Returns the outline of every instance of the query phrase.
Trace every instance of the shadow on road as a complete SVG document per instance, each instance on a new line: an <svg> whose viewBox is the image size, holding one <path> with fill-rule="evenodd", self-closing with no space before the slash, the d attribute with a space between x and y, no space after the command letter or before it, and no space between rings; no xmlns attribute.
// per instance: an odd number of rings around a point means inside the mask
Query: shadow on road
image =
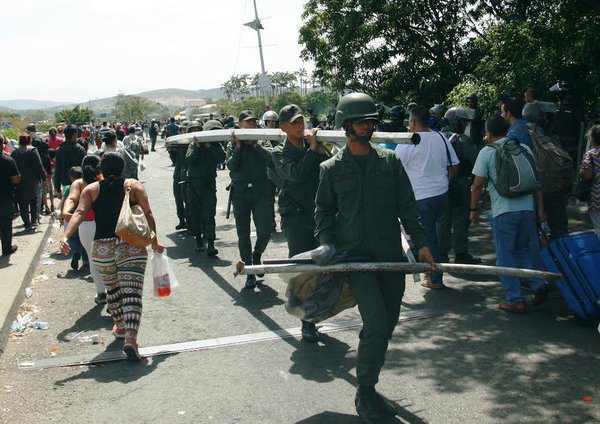
<svg viewBox="0 0 600 424"><path fill-rule="evenodd" d="M112 328L112 318L109 316L103 316L100 314L103 308L103 305L96 305L91 309L89 310L75 321L71 327L64 330L57 335L57 340L66 342L70 342L72 340L66 336L74 335L83 331L90 331L102 329Z"/></svg>
<svg viewBox="0 0 600 424"><path fill-rule="evenodd" d="M361 424L363 421L357 416L329 411L325 411L302 420L296 422L295 424ZM400 416L405 419L409 423L426 423L422 419L409 413L408 414L413 418L407 418L403 416L401 411ZM379 422L382 424L403 423L397 417L390 417Z"/></svg>

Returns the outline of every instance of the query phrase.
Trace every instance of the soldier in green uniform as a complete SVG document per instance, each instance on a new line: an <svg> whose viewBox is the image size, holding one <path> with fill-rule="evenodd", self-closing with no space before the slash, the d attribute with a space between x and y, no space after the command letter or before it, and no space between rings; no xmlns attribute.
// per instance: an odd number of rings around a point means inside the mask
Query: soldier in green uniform
<svg viewBox="0 0 600 424"><path fill-rule="evenodd" d="M410 181L400 162L392 152L371 146L370 141L378 116L376 105L370 96L362 93L352 93L340 98L336 113L336 127L344 128L348 140L347 145L333 157L321 164L320 183L317 190L315 215L316 233L321 245L328 245L354 256L368 256L374 261L405 261L401 243L400 219L418 251L419 260L430 263L433 270L435 265L431 252L425 245L426 238L424 229L420 223L415 198ZM401 302L405 287L405 274L396 272L349 272L351 290L357 302L363 323L358 350L357 376L358 386L355 403L358 414L367 423L379 422L383 415L392 415L396 413L395 407L374 390L384 361L389 340L398 321Z"/></svg>
<svg viewBox="0 0 600 424"><path fill-rule="evenodd" d="M215 257L219 252L214 245L215 235L216 193L216 170L218 165L225 160L225 153L219 142L209 143L201 143L194 139L187 149L185 158L187 166L187 193L190 224L195 241L197 251L204 251L206 241L206 253L208 257ZM223 129L220 121L210 120L204 124L204 131ZM200 131L200 124L193 121L187 132Z"/></svg>
<svg viewBox="0 0 600 424"><path fill-rule="evenodd" d="M475 115L472 109L461 107L452 107L444 115L445 126L441 130L454 148L460 162L458 177L456 183L460 188L460 199L450 199L451 205L447 212L441 216L437 226L439 249L444 261L448 262L448 253L452 244L455 254L455 263L474 264L481 264L481 259L470 255L468 247L468 235L470 224L470 189L473 181L472 170L478 154L478 149L474 142L464 132L470 121Z"/></svg>
<svg viewBox="0 0 600 424"><path fill-rule="evenodd" d="M319 164L330 157L323 144L317 142L315 135L318 129L311 130L310 134L305 137L305 125L302 111L297 105L291 104L281 108L279 115L281 129L286 133L287 137L282 146L273 151L274 161L278 166L284 180L279 196L279 212L282 218L282 226L288 245L288 257L314 249L318 246L318 242L315 238L314 201L319 181ZM310 343L316 343L319 339L319 334L314 323L302 320L302 339Z"/></svg>
<svg viewBox="0 0 600 424"><path fill-rule="evenodd" d="M254 141L239 141L232 135L234 147L227 164L232 182L231 188L232 192L231 196L238 238L238 244L241 260L246 264L261 264L261 257L270 239L274 221L270 182L267 175L267 165L272 159L269 150ZM239 118L240 128L257 128L257 119L252 111L246 110L240 113ZM257 235L253 251L250 236L250 223L251 215L254 221ZM245 283L245 288L252 290L256 285L256 279L255 275L249 275Z"/></svg>
<svg viewBox="0 0 600 424"><path fill-rule="evenodd" d="M181 182L184 182L186 177L185 166L186 168L185 157L186 152L185 147L178 146L168 147L168 152L174 165L173 180L172 190L175 201L177 214L179 221L175 228L179 230L187 228L185 201L185 191ZM186 127L176 125L173 120L172 124L177 127L177 132Z"/></svg>
<svg viewBox="0 0 600 424"><path fill-rule="evenodd" d="M474 110L475 112L474 116L465 131L465 134L470 137L472 141L477 147L478 149L482 147L484 135L484 121L482 109L478 107L478 96L474 93L470 93L466 98L466 106L469 108Z"/></svg>

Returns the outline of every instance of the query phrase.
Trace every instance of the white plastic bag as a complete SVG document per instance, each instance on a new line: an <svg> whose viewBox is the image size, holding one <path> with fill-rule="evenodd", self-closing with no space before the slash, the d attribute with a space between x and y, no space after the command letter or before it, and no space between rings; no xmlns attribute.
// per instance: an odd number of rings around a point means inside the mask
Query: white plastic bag
<svg viewBox="0 0 600 424"><path fill-rule="evenodd" d="M152 259L154 294L155 297L166 297L170 295L172 288L177 287L178 283L170 266L166 252L161 254L154 252Z"/></svg>

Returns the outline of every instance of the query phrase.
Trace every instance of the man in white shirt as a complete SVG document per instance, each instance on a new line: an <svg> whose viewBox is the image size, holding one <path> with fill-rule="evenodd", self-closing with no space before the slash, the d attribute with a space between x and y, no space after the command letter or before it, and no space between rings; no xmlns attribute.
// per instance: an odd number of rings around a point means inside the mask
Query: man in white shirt
<svg viewBox="0 0 600 424"><path fill-rule="evenodd" d="M428 125L430 116L428 110L421 106L416 106L410 110L409 124L410 130L414 133L419 133L421 140L418 145L398 145L395 150L395 154L401 161L409 177L415 196L420 217L427 234L427 243L437 263L442 261L438 245L436 230L438 220L449 207L448 191L449 187L449 178L454 179L458 172L459 161L451 144L442 134L431 131ZM427 288L434 289L444 288L442 272L437 271L432 273L426 273L422 285Z"/></svg>

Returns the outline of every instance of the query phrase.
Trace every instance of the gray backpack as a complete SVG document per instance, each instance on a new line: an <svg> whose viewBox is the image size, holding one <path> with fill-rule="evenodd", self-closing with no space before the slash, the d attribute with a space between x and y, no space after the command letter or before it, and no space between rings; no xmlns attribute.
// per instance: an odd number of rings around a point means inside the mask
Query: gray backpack
<svg viewBox="0 0 600 424"><path fill-rule="evenodd" d="M493 143L487 144L496 150L496 156L495 161L497 177L495 182L490 180L500 195L507 198L515 198L534 193L541 188L541 183L538 175L535 161L532 154L516 139L508 139L499 145Z"/></svg>

